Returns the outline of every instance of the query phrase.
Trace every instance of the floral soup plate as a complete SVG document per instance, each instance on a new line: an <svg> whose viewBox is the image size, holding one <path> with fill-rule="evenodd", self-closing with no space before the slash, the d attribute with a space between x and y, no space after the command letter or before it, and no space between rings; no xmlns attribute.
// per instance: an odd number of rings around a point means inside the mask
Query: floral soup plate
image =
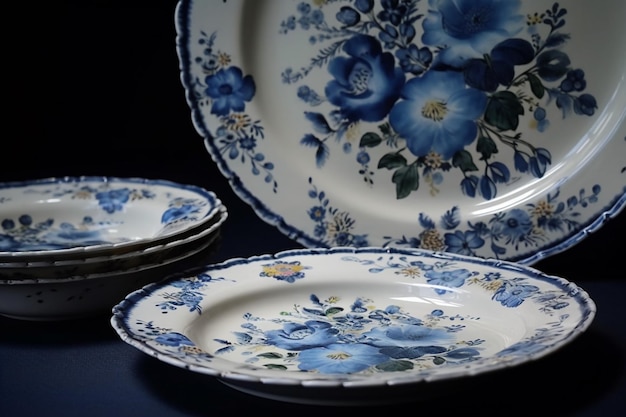
<svg viewBox="0 0 626 417"><path fill-rule="evenodd" d="M56 276L51 277L42 274L38 277L34 274L22 279L0 279L0 315L20 320L43 321L67 320L103 314L110 314L111 308L129 293L169 275L188 269L197 263L207 262L219 246L221 230L217 229L195 240L161 250L160 256L145 260L141 263L121 269L110 269L105 272L94 272L81 275Z"/></svg>
<svg viewBox="0 0 626 417"><path fill-rule="evenodd" d="M586 292L573 283L514 263L423 250L373 247L365 248L337 247L293 250L247 258L236 258L151 284L130 294L113 308L112 325L122 340L143 352L172 365L215 377L230 386L253 395L286 401L319 404L340 404L396 401L419 398L434 381L455 381L461 378L519 365L554 352L573 340L588 328L596 313L595 305Z"/></svg>
<svg viewBox="0 0 626 417"><path fill-rule="evenodd" d="M289 1L235 0L223 1L180 0L176 11L177 45L182 80L195 126L212 158L235 191L264 220L306 247L369 246L420 248L528 264L571 247L622 210L626 202L626 82L626 25L626 1L614 0L598 2L529 0Z"/></svg>
<svg viewBox="0 0 626 417"><path fill-rule="evenodd" d="M49 260L19 263L0 263L0 284L29 284L33 283L54 282L58 283L64 280L84 279L98 275L116 273L127 270L137 270L164 264L167 261L171 262L178 258L188 256L202 246L206 246L207 239L214 237L228 217L228 211L223 204L219 209L219 214L215 215L205 227L194 234L136 250L102 256L92 256L76 259L54 261Z"/></svg>
<svg viewBox="0 0 626 417"><path fill-rule="evenodd" d="M21 262L81 260L93 256L116 256L191 236L210 226L218 216L223 205L214 193L192 185L185 185L163 180L134 178L87 177L66 177L0 184L0 262L10 265Z"/></svg>

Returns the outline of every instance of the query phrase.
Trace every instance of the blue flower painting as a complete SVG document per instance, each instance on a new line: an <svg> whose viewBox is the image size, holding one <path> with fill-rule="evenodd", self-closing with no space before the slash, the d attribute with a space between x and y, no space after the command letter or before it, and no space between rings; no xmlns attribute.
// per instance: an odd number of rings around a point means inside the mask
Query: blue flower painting
<svg viewBox="0 0 626 417"><path fill-rule="evenodd" d="M372 186L377 172L369 164L377 159L376 169L382 171L395 188L396 199L405 199L427 184L431 195L436 195L438 186L449 178L453 169L459 171L458 190L467 197L491 200L500 195L500 188L523 175L541 179L552 163L552 153L546 145L525 140L519 124L523 116L532 115L538 133L547 132L550 125L549 107L553 105L564 119L572 115L593 116L598 105L594 96L586 91L587 83L584 70L575 66L564 47L571 37L565 30L568 10L555 3L545 11L523 13L521 0L355 0L342 5L336 13L327 13L327 1L300 2L295 13L281 22L279 33L286 36L296 31L310 32L310 45L319 45L318 52L306 66L284 68L282 76L283 83L298 85L294 94L312 108L303 115L312 125L312 131L301 138L301 145L315 150L314 157L318 168L323 168L332 151L330 138L343 143L342 152L351 153L353 147L348 135L358 124L363 129L355 159L364 180ZM319 92L306 80L314 70L326 71L327 83ZM334 108L327 112L312 110L323 102ZM500 149L509 147L510 160L503 159Z"/></svg>
<svg viewBox="0 0 626 417"><path fill-rule="evenodd" d="M339 56L330 61L328 70L334 79L327 84L325 91L326 96L330 102L339 108L342 117L349 121L365 121L374 122L382 120L387 114L398 97L405 80L404 72L399 68L395 66L394 58L391 53L383 51L379 42L374 37L363 35L357 35L346 42L342 48L349 57Z"/></svg>
<svg viewBox="0 0 626 417"><path fill-rule="evenodd" d="M601 106L609 105L601 95L596 68L584 68L588 63L578 62L585 40L575 24L582 9L557 2L524 2L520 0L292 0L263 17L251 17L251 23L268 28L261 40L241 45L234 22L209 19L212 31L203 23L181 37L193 41L185 50L185 86L208 151L243 199L252 205L259 216L308 247L369 246L421 248L471 256L529 262L528 258L565 241L569 246L590 224L588 215L601 213L609 191L599 181L572 186L566 177L551 174L563 164L563 142L554 138L557 129L597 124ZM267 276L292 283L301 278L302 270L290 275L271 270ZM238 20L243 9L231 2L225 2L224 12ZM551 181L552 187L533 187ZM385 220L381 228L376 220L382 216Z"/></svg>
<svg viewBox="0 0 626 417"><path fill-rule="evenodd" d="M257 142L265 137L264 128L259 120L253 120L246 111L246 105L254 99L256 94L256 84L252 75L244 73L240 67L231 63L231 57L229 53L218 49L216 45L217 33L208 34L202 31L199 43L204 53L194 59L201 68L204 77L193 80L192 84L196 98L200 106L208 106L210 114L219 118L220 126L215 132L215 145L219 153L232 160L239 160L244 163L250 164L251 173L256 176L262 175L265 182L272 185L273 191L277 191L278 184L273 175L274 164L266 159L265 155L257 149Z"/></svg>
<svg viewBox="0 0 626 417"><path fill-rule="evenodd" d="M458 335L467 326L463 325L442 325L441 322L465 320L464 316L448 316L441 310L434 310L422 318L412 316L395 304L377 309L373 300L358 298L347 304L343 304L337 295L322 300L315 294L310 294L310 306L296 304L293 311L284 311L278 315L281 319L260 317L248 312L244 316L245 321L241 326L242 330L233 332L235 336L233 342L227 338L214 339L220 345L225 345L216 350L215 354L221 355L241 350L247 362L274 369L308 371L323 374L354 374L362 372L401 372L425 366L465 363L480 359L480 341L460 339ZM276 328L263 329L261 323L280 326Z"/></svg>
<svg viewBox="0 0 626 417"><path fill-rule="evenodd" d="M243 76L241 70L237 67L229 67L218 70L215 74L208 75L205 80L206 84L206 94L213 99L211 112L221 116L227 115L232 111L242 112L245 108L245 102L251 100L255 92L255 86L254 81L250 75Z"/></svg>
<svg viewBox="0 0 626 417"><path fill-rule="evenodd" d="M467 88L462 74L456 72L438 71L432 71L419 78L413 78L402 87L401 95L402 99L397 102L389 113L389 121L391 125L398 134L405 138L408 150L417 157L424 157L431 152L438 154L444 160L448 160L457 152L462 150L474 141L478 130L476 120L480 117L486 106L487 98L485 94L477 89Z"/></svg>

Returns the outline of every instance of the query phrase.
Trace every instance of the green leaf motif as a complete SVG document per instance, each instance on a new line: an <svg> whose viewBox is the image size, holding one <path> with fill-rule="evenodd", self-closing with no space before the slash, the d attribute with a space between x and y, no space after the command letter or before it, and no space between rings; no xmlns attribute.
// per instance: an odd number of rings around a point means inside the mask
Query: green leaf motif
<svg viewBox="0 0 626 417"><path fill-rule="evenodd" d="M410 361L404 360L393 360L395 361L390 361L377 365L376 368L384 372L400 372L410 370L414 368L414 364Z"/></svg>
<svg viewBox="0 0 626 417"><path fill-rule="evenodd" d="M476 150L482 155L481 160L486 160L490 158L492 154L498 153L498 149L496 144L490 137L482 136L478 138Z"/></svg>
<svg viewBox="0 0 626 417"><path fill-rule="evenodd" d="M377 146L382 142L382 138L376 133L372 132L369 132L364 134L361 138L359 145L361 147L373 147Z"/></svg>
<svg viewBox="0 0 626 417"><path fill-rule="evenodd" d="M325 312L325 315L328 316L336 314L342 312L344 309L340 307L330 307L332 308L328 308Z"/></svg>
<svg viewBox="0 0 626 417"><path fill-rule="evenodd" d="M433 358L433 364L437 365L441 365L445 363L447 361L442 357L437 356Z"/></svg>
<svg viewBox="0 0 626 417"><path fill-rule="evenodd" d="M408 164L406 158L398 153L390 153L383 156L380 160L378 164L378 168L396 169L397 168L404 167Z"/></svg>
<svg viewBox="0 0 626 417"><path fill-rule="evenodd" d="M275 352L269 352L265 353L262 353L256 356L269 359L278 359L283 358L283 355L279 353Z"/></svg>
<svg viewBox="0 0 626 417"><path fill-rule="evenodd" d="M417 166L413 164L399 168L395 171L392 177L392 181L396 184L396 199L402 199L408 196L412 191L416 191L419 187L419 175Z"/></svg>
<svg viewBox="0 0 626 417"><path fill-rule="evenodd" d="M491 96L488 102L484 117L486 122L502 131L511 130L516 130L519 123L519 116L524 114L524 109L517 96L513 93L509 91L502 91L496 93Z"/></svg>
<svg viewBox="0 0 626 417"><path fill-rule="evenodd" d="M285 370L289 369L285 366L280 364L266 364L265 367L269 369Z"/></svg>
<svg viewBox="0 0 626 417"><path fill-rule="evenodd" d="M468 151L464 150L460 150L455 153L453 157L452 162L453 166L461 169L463 172L476 171L478 170L478 167L474 164L473 159L471 155Z"/></svg>
<svg viewBox="0 0 626 417"><path fill-rule="evenodd" d="M540 99L544 96L545 92L545 88L542 83L540 79L535 75L531 73L530 72L527 76L531 89L531 90L536 97Z"/></svg>

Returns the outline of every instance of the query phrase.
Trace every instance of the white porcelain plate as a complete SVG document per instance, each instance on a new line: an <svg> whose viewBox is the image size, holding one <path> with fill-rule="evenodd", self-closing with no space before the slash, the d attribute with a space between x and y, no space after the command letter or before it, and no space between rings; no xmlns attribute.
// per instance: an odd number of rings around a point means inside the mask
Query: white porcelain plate
<svg viewBox="0 0 626 417"><path fill-rule="evenodd" d="M203 268L193 274L167 279L130 294L114 308L111 322L121 339L142 351L170 364L215 377L229 385L255 395L289 401L322 404L362 403L406 400L395 391L419 400L425 382L454 380L524 363L556 351L586 330L595 316L596 306L584 290L562 278L546 275L534 269L505 261L486 260L445 253L397 248L343 248L301 249L243 259L233 259ZM362 389L372 391L363 397Z"/></svg>
<svg viewBox="0 0 626 417"><path fill-rule="evenodd" d="M85 258L89 256L102 256L140 250L176 239L180 240L207 227L219 212L223 204L213 192L191 185L178 184L170 181L133 178L92 177L66 177L0 184L0 260L7 263Z"/></svg>
<svg viewBox="0 0 626 417"><path fill-rule="evenodd" d="M626 2L609 0L589 5L579 1L514 0L348 1L180 1L176 12L177 46L183 83L197 131L203 136L209 153L240 198L250 204L261 218L306 247L356 246L413 247L530 264L544 257L567 249L621 211L626 201L626 56L622 47L626 42Z"/></svg>

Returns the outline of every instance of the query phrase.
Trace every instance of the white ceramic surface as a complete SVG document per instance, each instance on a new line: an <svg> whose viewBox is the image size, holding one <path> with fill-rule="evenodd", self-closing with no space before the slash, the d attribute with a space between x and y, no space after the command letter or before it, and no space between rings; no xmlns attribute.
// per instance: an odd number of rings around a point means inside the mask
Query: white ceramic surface
<svg viewBox="0 0 626 417"><path fill-rule="evenodd" d="M164 251L161 257L134 267L84 275L69 276L61 278L24 279L20 280L0 280L0 315L21 320L48 321L76 319L110 312L112 307L129 293L138 289L145 285L160 280L169 275L181 272L181 264L197 257L202 257L202 262L207 262L219 242L220 230L218 229L189 243L176 246L170 250ZM188 263L185 268L192 268Z"/></svg>
<svg viewBox="0 0 626 417"><path fill-rule="evenodd" d="M130 294L113 309L112 324L121 339L143 352L172 365L216 377L228 385L254 395L286 401L319 404L379 403L424 398L430 384L439 381L452 381L521 364L555 352L586 330L594 318L596 310L594 302L583 289L570 282L515 263L426 251L391 248L344 248L295 250L243 259L234 259L202 268L192 274L158 282Z"/></svg>
<svg viewBox="0 0 626 417"><path fill-rule="evenodd" d="M0 261L5 263L18 262L76 260L91 256L110 256L141 249L186 237L199 231L218 213L222 203L213 192L191 185L178 184L170 181L134 178L94 177L63 177L0 184Z"/></svg>
<svg viewBox="0 0 626 417"><path fill-rule="evenodd" d="M611 0L599 2L528 0L333 1L181 0L176 11L177 44L182 80L197 131L204 138L208 152L237 193L263 219L306 247L359 246L415 247L530 264L571 247L623 209L626 202L626 53L625 1Z"/></svg>

